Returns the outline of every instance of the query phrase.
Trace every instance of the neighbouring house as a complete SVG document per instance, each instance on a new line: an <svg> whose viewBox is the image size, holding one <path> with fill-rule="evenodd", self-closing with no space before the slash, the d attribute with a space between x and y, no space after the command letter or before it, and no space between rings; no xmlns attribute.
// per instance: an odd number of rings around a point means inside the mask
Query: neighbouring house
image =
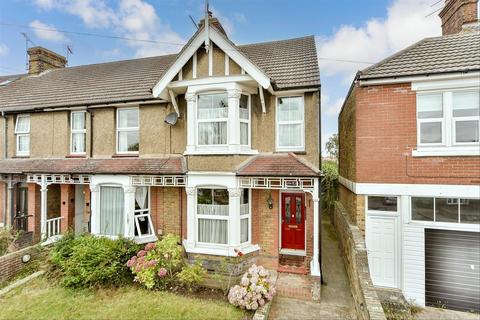
<svg viewBox="0 0 480 320"><path fill-rule="evenodd" d="M447 0L440 13L443 35L439 37L427 38L358 73L353 83L339 115L339 198L352 222L358 226L365 236L370 273L375 286L400 289L406 298L422 306L427 305L480 312L480 155L479 133L480 123L480 39L477 1L467 0Z"/></svg>
<svg viewBox="0 0 480 320"><path fill-rule="evenodd" d="M31 231L39 241L51 240L70 229L77 233L90 232L96 235L130 237L141 243L150 242L167 233L180 235L189 258L206 260L239 255L271 268L320 276L319 253L320 81L314 36L237 46L228 37L218 20L210 16L207 24L202 20L197 31L177 54L65 68L65 58L42 47L29 48L29 74L0 77L0 151L1 155L0 216L4 224Z"/></svg>

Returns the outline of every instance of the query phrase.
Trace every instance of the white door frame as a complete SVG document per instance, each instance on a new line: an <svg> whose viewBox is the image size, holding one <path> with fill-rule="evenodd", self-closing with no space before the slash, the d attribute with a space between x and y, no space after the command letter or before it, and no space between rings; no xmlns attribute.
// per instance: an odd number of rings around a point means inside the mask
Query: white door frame
<svg viewBox="0 0 480 320"><path fill-rule="evenodd" d="M367 247L368 245L368 226L370 217L379 218L395 218L395 243L394 247L395 255L394 253L395 265L395 274L394 276L395 280L394 288L402 289L402 237L402 210L401 201L402 197L397 196L397 212L389 211L374 211L368 210L368 196L365 196L365 243ZM385 197L385 195L368 195L373 196ZM367 248L367 257L368 255L368 247Z"/></svg>

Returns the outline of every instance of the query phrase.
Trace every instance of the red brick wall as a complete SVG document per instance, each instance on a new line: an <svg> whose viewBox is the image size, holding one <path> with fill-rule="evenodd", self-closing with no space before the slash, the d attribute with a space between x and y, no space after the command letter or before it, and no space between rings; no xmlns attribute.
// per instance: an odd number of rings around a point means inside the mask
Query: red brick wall
<svg viewBox="0 0 480 320"><path fill-rule="evenodd" d="M73 230L74 226L75 212L75 184L60 184L61 198L61 210L60 208L62 218L61 223L61 232L64 233L69 229Z"/></svg>
<svg viewBox="0 0 480 320"><path fill-rule="evenodd" d="M183 211L187 212L184 204L183 204L185 197L183 188L179 188L169 187L165 188L159 187L151 187L151 213L152 221L156 234L160 229L164 235L170 233L171 233L181 236L180 223L182 218L184 236L186 233L186 215Z"/></svg>
<svg viewBox="0 0 480 320"><path fill-rule="evenodd" d="M416 148L416 93L411 91L410 83L364 87L356 87L356 94L356 177L355 181L359 182L386 183L415 183L438 184L478 184L480 180L480 157L412 157L412 150Z"/></svg>
<svg viewBox="0 0 480 320"><path fill-rule="evenodd" d="M5 195L5 183L0 182L0 224L3 224L4 222L4 208L6 208L6 204L4 201L7 199L4 199Z"/></svg>
<svg viewBox="0 0 480 320"><path fill-rule="evenodd" d="M36 183L28 183L28 211L30 216L28 220L28 231L33 232L33 238L34 242L39 241L41 234L40 223L41 217L40 188Z"/></svg>
<svg viewBox="0 0 480 320"><path fill-rule="evenodd" d="M445 35L453 34L457 33L461 31L463 25L477 21L477 0L447 0L445 6L439 14L442 21L442 34Z"/></svg>
<svg viewBox="0 0 480 320"><path fill-rule="evenodd" d="M6 255L0 257L0 283L11 279L17 275L20 271L34 260L35 260L40 253L40 249L36 246L31 246L15 252L10 253ZM27 263L22 262L22 256L28 254L31 256L31 260Z"/></svg>

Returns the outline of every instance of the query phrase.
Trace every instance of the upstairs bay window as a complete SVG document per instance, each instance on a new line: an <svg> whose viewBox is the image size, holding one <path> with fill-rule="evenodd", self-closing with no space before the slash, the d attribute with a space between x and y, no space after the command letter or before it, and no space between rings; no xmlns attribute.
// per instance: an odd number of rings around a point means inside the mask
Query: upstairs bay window
<svg viewBox="0 0 480 320"><path fill-rule="evenodd" d="M277 151L305 151L305 138L304 115L304 101L303 96L293 96L289 97L277 97L276 122L276 131Z"/></svg>
<svg viewBox="0 0 480 320"><path fill-rule="evenodd" d="M86 142L86 130L85 119L86 111L79 111L77 112L71 112L71 120L70 124L71 130L71 148L70 152L73 154L84 154L86 151L85 140Z"/></svg>
<svg viewBox="0 0 480 320"><path fill-rule="evenodd" d="M239 104L240 131L240 144L244 146L249 146L250 144L250 96L245 95L241 93Z"/></svg>
<svg viewBox="0 0 480 320"><path fill-rule="evenodd" d="M139 149L139 108L122 108L117 110L117 153L138 153Z"/></svg>
<svg viewBox="0 0 480 320"><path fill-rule="evenodd" d="M478 90L457 90L453 91L425 93L417 93L417 134L419 150L428 148L432 150L467 150L469 147L473 151L478 148L480 140L480 103Z"/></svg>
<svg viewBox="0 0 480 320"><path fill-rule="evenodd" d="M226 93L219 93L215 94L203 94L198 96L197 107L197 111L198 145L226 145L228 136L227 132L228 116L228 98Z"/></svg>
<svg viewBox="0 0 480 320"><path fill-rule="evenodd" d="M18 115L16 121L15 127L16 143L16 156L29 156L30 146L30 116L26 115Z"/></svg>

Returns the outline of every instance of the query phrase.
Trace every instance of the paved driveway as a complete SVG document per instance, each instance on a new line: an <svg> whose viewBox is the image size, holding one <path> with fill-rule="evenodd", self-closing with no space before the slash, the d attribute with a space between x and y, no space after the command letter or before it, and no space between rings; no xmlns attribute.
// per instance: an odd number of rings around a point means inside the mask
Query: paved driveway
<svg viewBox="0 0 480 320"><path fill-rule="evenodd" d="M337 237L333 226L330 221L329 217L323 217L322 222L322 271L324 279L324 284L321 289L321 298L320 302L308 301L282 297L275 297L270 314L270 319L294 319L298 320L307 319L356 319L354 306L348 279L341 254Z"/></svg>

